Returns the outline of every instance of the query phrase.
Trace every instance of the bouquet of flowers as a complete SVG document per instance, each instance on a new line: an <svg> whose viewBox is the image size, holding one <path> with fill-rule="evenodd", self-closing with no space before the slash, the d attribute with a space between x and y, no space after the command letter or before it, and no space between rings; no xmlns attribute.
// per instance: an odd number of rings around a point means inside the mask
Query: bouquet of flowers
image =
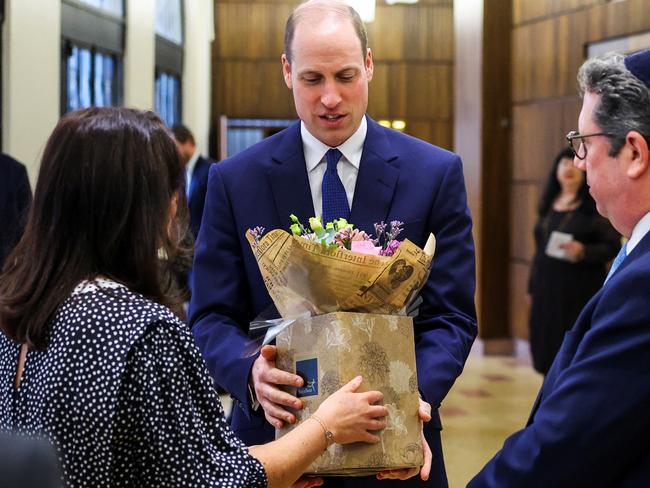
<svg viewBox="0 0 650 488"><path fill-rule="evenodd" d="M358 253L382 256L392 256L400 245L397 238L402 231L403 223L399 221L392 221L387 224L383 222L374 225L376 236L373 240L366 232L357 229L345 219L338 219L323 225L319 217L313 217L309 219L309 228L305 227L293 213L290 217L292 222L290 229L293 235L308 239L327 247L336 247ZM257 227L251 230L255 244L261 239L265 229L261 227Z"/></svg>
<svg viewBox="0 0 650 488"><path fill-rule="evenodd" d="M267 233L260 227L249 230L247 236L268 290L282 318L293 318L304 314L319 315L336 311L346 311L387 314L404 314L406 308L426 281L435 246L435 239L432 234L424 250L407 240L401 242L397 239L403 229L403 223L398 221L375 223L375 238L343 219L323 224L318 217L311 217L307 228L295 215L291 215L291 234L279 229Z"/></svg>

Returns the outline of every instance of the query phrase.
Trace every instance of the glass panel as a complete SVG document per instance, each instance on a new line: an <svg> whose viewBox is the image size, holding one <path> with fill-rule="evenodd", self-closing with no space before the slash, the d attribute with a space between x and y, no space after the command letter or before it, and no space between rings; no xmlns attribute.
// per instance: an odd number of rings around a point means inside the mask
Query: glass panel
<svg viewBox="0 0 650 488"><path fill-rule="evenodd" d="M182 34L182 9L181 4L182 0L156 0L156 33L166 39L181 46L183 41Z"/></svg>
<svg viewBox="0 0 650 488"><path fill-rule="evenodd" d="M156 77L155 86L155 109L165 123L170 127L176 123L180 122L181 114L181 83L179 77L161 71Z"/></svg>
<svg viewBox="0 0 650 488"><path fill-rule="evenodd" d="M70 111L78 109L80 104L79 97L78 81L79 79L79 49L73 46L67 59L67 103L66 110Z"/></svg>
<svg viewBox="0 0 650 488"><path fill-rule="evenodd" d="M93 91L94 105L100 107L110 105L110 100L105 100L104 93L102 89L103 73L103 55L99 53L95 53L94 62L94 68Z"/></svg>
<svg viewBox="0 0 650 488"><path fill-rule="evenodd" d="M91 97L91 51L88 49L79 48L79 108L83 108L91 106L92 102Z"/></svg>
<svg viewBox="0 0 650 488"><path fill-rule="evenodd" d="M123 18L124 15L124 9L123 0L78 0L82 3L113 14Z"/></svg>
<svg viewBox="0 0 650 488"><path fill-rule="evenodd" d="M264 132L262 129L248 128L228 128L227 133L227 139L228 157L232 156L238 153L264 139Z"/></svg>
<svg viewBox="0 0 650 488"><path fill-rule="evenodd" d="M118 79L120 64L119 58L115 55L102 52L70 44L70 52L66 59L66 66L67 80L65 110L69 111L92 106L114 106L121 102L118 98L119 94Z"/></svg>
<svg viewBox="0 0 650 488"><path fill-rule="evenodd" d="M103 73L102 88L104 95L105 100L107 100L107 104L112 105L117 105L117 100L113 96L114 66L116 62L113 56L105 55L103 57Z"/></svg>

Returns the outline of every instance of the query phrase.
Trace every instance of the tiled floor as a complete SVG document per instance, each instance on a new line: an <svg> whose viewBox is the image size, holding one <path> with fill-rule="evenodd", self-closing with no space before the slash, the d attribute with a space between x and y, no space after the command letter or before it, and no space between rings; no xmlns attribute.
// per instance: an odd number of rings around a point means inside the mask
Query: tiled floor
<svg viewBox="0 0 650 488"><path fill-rule="evenodd" d="M443 403L440 411L444 428L442 434L443 448L450 488L462 488L501 447L506 437L524 426L542 381L542 376L536 373L531 366L510 357L493 356L489 357L471 355L462 374Z"/></svg>

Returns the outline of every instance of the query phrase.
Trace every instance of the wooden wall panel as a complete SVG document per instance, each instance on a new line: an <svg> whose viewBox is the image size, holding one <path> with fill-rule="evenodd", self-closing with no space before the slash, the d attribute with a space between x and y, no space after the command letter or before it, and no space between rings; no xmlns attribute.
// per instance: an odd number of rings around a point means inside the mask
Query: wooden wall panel
<svg viewBox="0 0 650 488"><path fill-rule="evenodd" d="M223 61L215 65L219 80L217 87L215 104L219 107L221 112L231 117L246 118L292 118L296 117L291 91L286 86L282 77L281 67L280 63L271 61L262 61L255 63L244 61Z"/></svg>
<svg viewBox="0 0 650 488"><path fill-rule="evenodd" d="M592 6L602 2L604 0L514 0L513 7L513 19L514 23L522 23L549 16L554 16L574 10Z"/></svg>
<svg viewBox="0 0 650 488"><path fill-rule="evenodd" d="M425 0L413 5L388 5L383 1L378 2L375 21L367 25L369 40L375 63L375 76L370 85L368 113L376 119L404 119L407 123L406 132L449 148L452 140L453 52L453 21L452 0ZM287 17L299 2L290 0L215 0L215 39L212 58L213 70L212 133L216 134L219 116L226 115L231 118L292 118L296 116L290 91L286 88L281 75L280 57L284 49L284 28ZM216 137L212 137L211 154L218 154Z"/></svg>
<svg viewBox="0 0 650 488"><path fill-rule="evenodd" d="M512 305L510 314L511 324L511 331L514 337L527 340L529 336L528 326L529 312L529 307L526 301L526 296L530 269L529 265L522 263L512 263L510 266L510 282L511 284L509 296Z"/></svg>
<svg viewBox="0 0 650 488"><path fill-rule="evenodd" d="M511 206L510 223L511 221L510 244L510 255L512 260L529 262L533 256L534 250L534 244L533 231L536 219L536 210L537 208L542 186L536 183L512 184L511 191L512 201L517 203Z"/></svg>
<svg viewBox="0 0 650 488"><path fill-rule="evenodd" d="M513 182L529 181L538 182L545 180L554 157L561 149L567 146L566 135L569 131L577 129L577 121L581 104L578 95L572 98L552 99L543 103L536 103L513 106L512 139L512 176Z"/></svg>

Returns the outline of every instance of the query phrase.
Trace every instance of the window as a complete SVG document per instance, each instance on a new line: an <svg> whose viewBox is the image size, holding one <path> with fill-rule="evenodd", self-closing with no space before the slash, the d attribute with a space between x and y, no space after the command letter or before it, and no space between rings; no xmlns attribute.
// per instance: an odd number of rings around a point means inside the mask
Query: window
<svg viewBox="0 0 650 488"><path fill-rule="evenodd" d="M67 48L66 69L67 90L65 112L92 106L118 106L121 102L117 86L121 76L121 66L116 55L108 53L104 53L97 49L84 47L70 43Z"/></svg>
<svg viewBox="0 0 650 488"><path fill-rule="evenodd" d="M219 159L224 159L240 152L262 140L284 129L293 124L297 120L287 119L238 119L221 116L219 123Z"/></svg>
<svg viewBox="0 0 650 488"><path fill-rule="evenodd" d="M61 111L65 112L91 106L117 106L122 104L122 58L124 38L124 4L122 0L62 0L62 7L62 84Z"/></svg>
<svg viewBox="0 0 650 488"><path fill-rule="evenodd" d="M181 86L180 77L162 71L156 75L155 86L155 103L156 111L165 123L169 127L181 121L181 93L180 88Z"/></svg>
<svg viewBox="0 0 650 488"><path fill-rule="evenodd" d="M169 127L182 121L182 103L181 90L183 51L183 13L181 0L156 0L156 57L155 80L155 110Z"/></svg>

